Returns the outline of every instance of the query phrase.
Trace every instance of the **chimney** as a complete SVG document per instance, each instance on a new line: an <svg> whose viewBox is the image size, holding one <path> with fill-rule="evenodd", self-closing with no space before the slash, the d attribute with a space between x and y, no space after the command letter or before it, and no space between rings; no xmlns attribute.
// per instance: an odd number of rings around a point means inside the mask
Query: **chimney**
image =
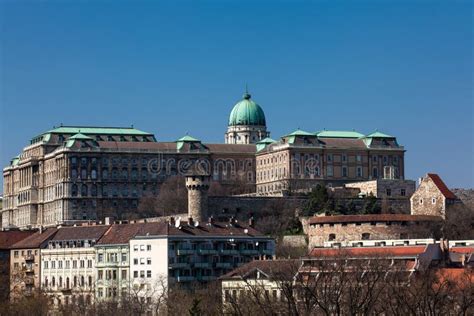
<svg viewBox="0 0 474 316"><path fill-rule="evenodd" d="M193 225L194 227L194 222L192 217L189 217L188 220L188 225L192 227Z"/></svg>
<svg viewBox="0 0 474 316"><path fill-rule="evenodd" d="M255 223L254 217L252 216L251 216L248 221L248 226L250 227L254 227Z"/></svg>
<svg viewBox="0 0 474 316"><path fill-rule="evenodd" d="M174 226L176 222L175 223L175 219L172 215L169 219L169 224L170 226Z"/></svg>
<svg viewBox="0 0 474 316"><path fill-rule="evenodd" d="M231 216L229 219L229 224L233 225L235 223L235 219L234 216Z"/></svg>
<svg viewBox="0 0 474 316"><path fill-rule="evenodd" d="M112 225L114 222L114 218L112 217L105 217L104 221L105 225Z"/></svg>
<svg viewBox="0 0 474 316"><path fill-rule="evenodd" d="M208 218L208 223L211 227L214 223L214 219L213 216L212 216Z"/></svg>

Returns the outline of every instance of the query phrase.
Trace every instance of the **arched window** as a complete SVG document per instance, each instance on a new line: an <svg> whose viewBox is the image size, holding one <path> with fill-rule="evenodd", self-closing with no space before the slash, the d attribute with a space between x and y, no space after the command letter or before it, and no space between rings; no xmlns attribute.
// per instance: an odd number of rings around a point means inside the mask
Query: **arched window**
<svg viewBox="0 0 474 316"><path fill-rule="evenodd" d="M87 169L83 168L82 170L81 168L81 179L87 179Z"/></svg>
<svg viewBox="0 0 474 316"><path fill-rule="evenodd" d="M97 185L95 184L94 183L91 187L91 195L95 197L96 195L97 197Z"/></svg>
<svg viewBox="0 0 474 316"><path fill-rule="evenodd" d="M73 281L73 287L77 287L77 276L74 276Z"/></svg>
<svg viewBox="0 0 474 316"><path fill-rule="evenodd" d="M75 184L73 184L71 188L71 195L73 196L77 196L78 192L78 186Z"/></svg>
<svg viewBox="0 0 474 316"><path fill-rule="evenodd" d="M330 241L334 241L336 239L336 235L334 234L329 234L329 236L328 240Z"/></svg>
<svg viewBox="0 0 474 316"><path fill-rule="evenodd" d="M363 233L362 236L362 238L360 239L365 240L369 240L370 238L370 233Z"/></svg>
<svg viewBox="0 0 474 316"><path fill-rule="evenodd" d="M103 170L102 168L102 179L108 179L108 169L104 168Z"/></svg>
<svg viewBox="0 0 474 316"><path fill-rule="evenodd" d="M62 282L62 278L60 275L59 280L58 286L61 287L62 287L63 283Z"/></svg>
<svg viewBox="0 0 474 316"><path fill-rule="evenodd" d="M121 178L125 180L128 179L128 170L127 168L123 168L121 172Z"/></svg>
<svg viewBox="0 0 474 316"><path fill-rule="evenodd" d="M89 276L88 279L88 284L90 288L92 285L92 281L93 283L92 278L92 276Z"/></svg>
<svg viewBox="0 0 474 316"><path fill-rule="evenodd" d="M373 178L378 178L378 169L377 168L373 168Z"/></svg>
<svg viewBox="0 0 474 316"><path fill-rule="evenodd" d="M97 171L96 169L92 169L91 172L91 179L93 180L97 179Z"/></svg>
<svg viewBox="0 0 474 316"><path fill-rule="evenodd" d="M81 187L81 196L87 196L88 194L88 188L86 184L83 184Z"/></svg>
<svg viewBox="0 0 474 316"><path fill-rule="evenodd" d="M112 171L112 179L118 179L119 177L119 172L117 168L113 168Z"/></svg>
<svg viewBox="0 0 474 316"><path fill-rule="evenodd" d="M44 284L45 287L47 288L49 286L48 281L48 277L45 277Z"/></svg>
<svg viewBox="0 0 474 316"><path fill-rule="evenodd" d="M85 284L85 280L84 276L81 276L81 281L80 285L82 288Z"/></svg>
<svg viewBox="0 0 474 316"><path fill-rule="evenodd" d="M66 289L69 289L70 287L70 280L68 276L66 279Z"/></svg>
<svg viewBox="0 0 474 316"><path fill-rule="evenodd" d="M77 169L71 169L71 177L72 179L76 179L77 177Z"/></svg>
<svg viewBox="0 0 474 316"><path fill-rule="evenodd" d="M52 286L54 287L56 285L55 278L53 275L52 280Z"/></svg>

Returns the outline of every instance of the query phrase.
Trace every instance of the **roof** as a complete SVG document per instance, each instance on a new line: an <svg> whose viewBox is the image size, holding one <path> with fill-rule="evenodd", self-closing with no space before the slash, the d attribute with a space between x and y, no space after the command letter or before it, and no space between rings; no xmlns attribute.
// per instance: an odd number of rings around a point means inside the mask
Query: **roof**
<svg viewBox="0 0 474 316"><path fill-rule="evenodd" d="M245 93L242 100L237 103L233 108L231 112L229 117L229 121L228 125L231 126L242 125L246 125L265 126L266 124L265 115L263 109L256 103L251 99L251 94Z"/></svg>
<svg viewBox="0 0 474 316"><path fill-rule="evenodd" d="M97 225L95 226L83 226L67 227L63 227L59 228L57 233L55 235L51 240L57 241L72 240L98 240L110 227L110 225Z"/></svg>
<svg viewBox="0 0 474 316"><path fill-rule="evenodd" d="M301 260L293 259L280 259L278 260L255 260L245 264L237 268L222 276L220 279L237 279L244 278L250 274L255 271L259 271L263 273L268 277L272 278L276 278L280 277L280 279L289 277L293 277L296 273L301 263Z"/></svg>
<svg viewBox="0 0 474 316"><path fill-rule="evenodd" d="M374 222L404 222L427 221L439 221L443 219L439 216L423 215L395 214L374 214L372 215L347 215L325 216L315 216L310 218L308 222L310 224L341 223L351 223Z"/></svg>
<svg viewBox="0 0 474 316"><path fill-rule="evenodd" d="M235 237L267 237L251 227L237 223L231 225L226 222L214 222L211 226L207 223L200 223L199 226L189 225L187 221L181 220L180 228L174 227L176 226L165 222L146 223L148 224L142 228L136 236L144 236L163 235L171 237L176 236L180 237L184 236L207 237L226 237L230 236Z"/></svg>
<svg viewBox="0 0 474 316"><path fill-rule="evenodd" d="M377 131L376 129L376 131L365 136L363 137L368 138L394 138L396 137Z"/></svg>
<svg viewBox="0 0 474 316"><path fill-rule="evenodd" d="M34 233L34 231L27 231L12 230L8 231L0 231L0 249L11 249L12 246L16 243L26 238Z"/></svg>
<svg viewBox="0 0 474 316"><path fill-rule="evenodd" d="M355 131L334 131L324 130L316 133L317 137L328 138L359 138L364 136L365 135Z"/></svg>
<svg viewBox="0 0 474 316"><path fill-rule="evenodd" d="M373 247L364 247L330 248L313 248L308 256L313 257L317 257L319 258L344 256L357 257L376 257L380 256L401 257L415 257L425 252L428 246L426 245L420 245L418 246L395 246Z"/></svg>
<svg viewBox="0 0 474 316"><path fill-rule="evenodd" d="M136 223L132 224L113 224L109 230L103 235L97 243L97 245L120 244L128 244L129 240L136 236L136 235L148 230L155 226L154 223Z"/></svg>
<svg viewBox="0 0 474 316"><path fill-rule="evenodd" d="M74 136L69 137L69 140L73 139L82 140L92 140L92 138L81 133L77 133L77 134L72 135Z"/></svg>
<svg viewBox="0 0 474 316"><path fill-rule="evenodd" d="M101 127L79 126L61 126L49 131L43 134L51 133L64 134L75 134L79 133L86 134L91 134L95 135L98 134L121 135L136 135L140 136L151 135L153 134L136 129L132 127Z"/></svg>
<svg viewBox="0 0 474 316"><path fill-rule="evenodd" d="M449 247L449 252L456 253L465 254L469 254L474 253L474 247L464 246L455 246L450 248Z"/></svg>
<svg viewBox="0 0 474 316"><path fill-rule="evenodd" d="M265 138L257 142L257 144L264 144L273 143L277 141L271 138L267 137L268 138Z"/></svg>
<svg viewBox="0 0 474 316"><path fill-rule="evenodd" d="M187 135L184 135L186 136L179 138L181 139L176 140L179 142L181 141L182 142L190 142L201 141L191 136Z"/></svg>
<svg viewBox="0 0 474 316"><path fill-rule="evenodd" d="M12 249L38 248L46 241L53 237L54 235L58 230L57 228L49 228L41 232L39 231L16 243L12 246Z"/></svg>
<svg viewBox="0 0 474 316"><path fill-rule="evenodd" d="M449 189L439 176L438 174L430 173L427 174L427 175L434 183L446 199L457 199L457 196L450 190Z"/></svg>
<svg viewBox="0 0 474 316"><path fill-rule="evenodd" d="M316 137L316 134L314 133L307 132L302 130L298 128L298 129L289 134L288 134L282 137L297 136L312 136Z"/></svg>

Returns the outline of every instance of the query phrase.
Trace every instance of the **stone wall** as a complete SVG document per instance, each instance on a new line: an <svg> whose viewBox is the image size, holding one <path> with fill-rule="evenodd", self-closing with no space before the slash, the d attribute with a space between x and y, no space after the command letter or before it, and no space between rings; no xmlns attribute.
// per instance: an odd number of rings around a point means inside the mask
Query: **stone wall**
<svg viewBox="0 0 474 316"><path fill-rule="evenodd" d="M371 194L378 198L403 198L407 199L415 192L416 186L415 181L411 180L384 179L383 179L378 179L378 180L358 182L354 183L349 183L344 186L350 188L356 188L360 189L360 192L368 195ZM387 194L389 190L390 195Z"/></svg>
<svg viewBox="0 0 474 316"><path fill-rule="evenodd" d="M325 242L329 241L342 242L350 240L360 240L364 239L373 240L394 239L427 238L432 237L427 223L396 223L376 222L374 223L358 223L336 224L318 224L309 226L308 230L309 248L310 249L323 246Z"/></svg>
<svg viewBox="0 0 474 316"><path fill-rule="evenodd" d="M307 247L308 243L307 245L306 236L304 235L286 235L288 236L283 236L282 242L283 246L294 247L294 248Z"/></svg>

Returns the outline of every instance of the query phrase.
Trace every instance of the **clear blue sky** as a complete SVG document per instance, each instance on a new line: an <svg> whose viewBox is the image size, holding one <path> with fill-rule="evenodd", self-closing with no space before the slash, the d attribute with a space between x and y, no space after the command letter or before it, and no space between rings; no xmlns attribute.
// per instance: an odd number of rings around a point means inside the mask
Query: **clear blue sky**
<svg viewBox="0 0 474 316"><path fill-rule="evenodd" d="M159 140L174 140L187 133L208 142L222 142L229 112L241 96L247 83L254 98L265 110L268 125L274 139L298 127L310 131L324 129L355 129L366 134L376 129L397 136L400 143L406 146L406 177L415 179L427 172L438 172L450 187L474 187L473 110L472 1L206 1L0 1L1 87L1 143L0 162L3 166L27 144L30 138L59 124L131 126L155 133Z"/></svg>

